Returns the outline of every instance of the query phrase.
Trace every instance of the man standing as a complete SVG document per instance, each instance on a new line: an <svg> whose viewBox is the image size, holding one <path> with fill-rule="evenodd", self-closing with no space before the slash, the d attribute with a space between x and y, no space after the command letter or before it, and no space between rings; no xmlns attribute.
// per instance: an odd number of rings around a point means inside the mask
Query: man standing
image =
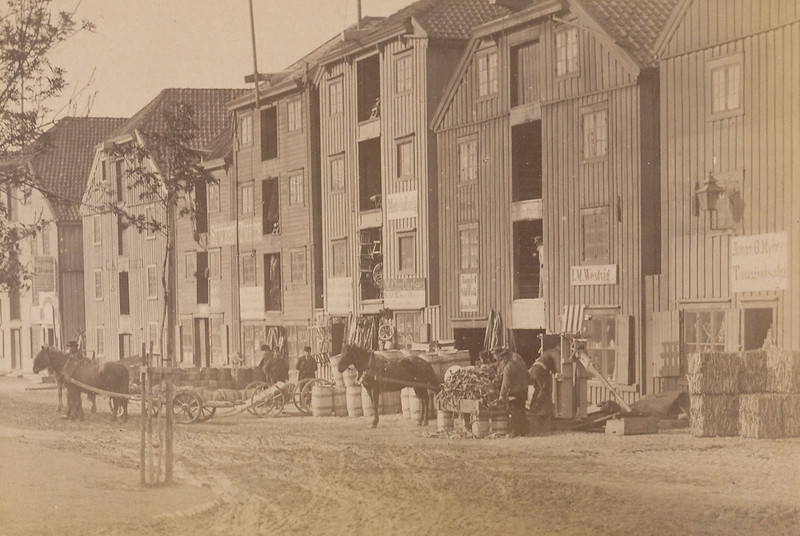
<svg viewBox="0 0 800 536"><path fill-rule="evenodd" d="M507 400L510 412L509 426L510 430L510 437L523 436L528 433L528 423L525 411L525 404L527 400L528 372L524 362L518 354L512 352L506 348L495 348L492 352L497 360L498 370L502 376L502 382L500 390L500 400Z"/></svg>
<svg viewBox="0 0 800 536"><path fill-rule="evenodd" d="M308 345L303 348L303 354L298 358L296 366L298 373L298 381L315 378L317 364L315 359L311 355L311 349Z"/></svg>
<svg viewBox="0 0 800 536"><path fill-rule="evenodd" d="M543 407L547 417L552 417L553 410L552 403L552 375L558 372L558 363L560 359L560 347L556 347L543 352L541 356L537 359L529 370L530 379L534 386L534 391L531 400L530 407L531 413L536 413Z"/></svg>
<svg viewBox="0 0 800 536"><path fill-rule="evenodd" d="M266 363L265 372L267 380L271 385L279 382L287 382L288 380L289 367L285 359L277 351L273 353L273 357Z"/></svg>

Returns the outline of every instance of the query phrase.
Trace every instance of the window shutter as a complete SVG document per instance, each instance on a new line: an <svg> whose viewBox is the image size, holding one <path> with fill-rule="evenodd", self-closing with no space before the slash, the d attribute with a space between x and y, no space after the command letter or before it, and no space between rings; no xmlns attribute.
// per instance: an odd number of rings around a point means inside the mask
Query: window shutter
<svg viewBox="0 0 800 536"><path fill-rule="evenodd" d="M740 309L735 308L731 308L726 311L725 318L725 352L737 352L741 350L740 333L740 323L741 313Z"/></svg>
<svg viewBox="0 0 800 536"><path fill-rule="evenodd" d="M631 316L627 315L616 315L616 359L614 373L614 381L619 384L628 385L633 384L632 362L631 357L633 346L633 320Z"/></svg>

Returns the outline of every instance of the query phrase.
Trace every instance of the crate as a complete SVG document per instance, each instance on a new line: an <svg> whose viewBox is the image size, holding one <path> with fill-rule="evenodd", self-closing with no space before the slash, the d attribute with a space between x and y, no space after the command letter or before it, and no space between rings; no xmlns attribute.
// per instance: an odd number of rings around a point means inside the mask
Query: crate
<svg viewBox="0 0 800 536"><path fill-rule="evenodd" d="M651 417L625 417L617 419L612 419L606 422L605 429L605 434L616 435L626 435L649 434L654 434L658 432L658 419Z"/></svg>

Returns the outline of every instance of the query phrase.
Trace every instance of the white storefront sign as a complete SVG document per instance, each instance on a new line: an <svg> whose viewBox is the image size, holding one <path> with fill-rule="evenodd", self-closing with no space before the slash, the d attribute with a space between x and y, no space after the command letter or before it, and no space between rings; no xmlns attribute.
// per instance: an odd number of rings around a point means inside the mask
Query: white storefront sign
<svg viewBox="0 0 800 536"><path fill-rule="evenodd" d="M340 277L338 278L328 278L327 283L327 293L326 300L327 312L331 314L348 314L353 312L353 282L351 277Z"/></svg>
<svg viewBox="0 0 800 536"><path fill-rule="evenodd" d="M461 273L459 276L459 312L478 312L478 273Z"/></svg>
<svg viewBox="0 0 800 536"><path fill-rule="evenodd" d="M236 244L236 225L232 222L211 226L208 233L207 243L208 247L232 246ZM249 221L245 221L239 222L239 243L251 243L260 240L262 233L262 226L260 218Z"/></svg>
<svg viewBox="0 0 800 536"><path fill-rule="evenodd" d="M394 309L420 309L425 307L426 295L426 280L423 278L399 278L395 279L385 280L384 285L384 303L387 308Z"/></svg>
<svg viewBox="0 0 800 536"><path fill-rule="evenodd" d="M389 219L415 218L418 212L417 197L417 190L395 193L386 195L386 211Z"/></svg>
<svg viewBox="0 0 800 536"><path fill-rule="evenodd" d="M788 288L789 272L789 240L786 232L755 235L731 238L730 254L731 258L731 292L745 292L782 290Z"/></svg>
<svg viewBox="0 0 800 536"><path fill-rule="evenodd" d="M612 285L617 284L617 264L609 265L584 265L570 267L570 282L572 286Z"/></svg>
<svg viewBox="0 0 800 536"><path fill-rule="evenodd" d="M242 320L264 320L264 286L257 286L255 287L240 287L240 312Z"/></svg>

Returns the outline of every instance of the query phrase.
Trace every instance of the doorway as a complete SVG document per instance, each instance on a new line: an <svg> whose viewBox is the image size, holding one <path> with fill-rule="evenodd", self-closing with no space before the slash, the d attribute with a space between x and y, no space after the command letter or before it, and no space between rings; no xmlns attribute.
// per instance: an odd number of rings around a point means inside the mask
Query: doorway
<svg viewBox="0 0 800 536"><path fill-rule="evenodd" d="M528 367L532 366L537 357L539 356L542 344L541 336L545 334L545 330L533 329L519 329L513 331L514 340L517 354L520 354Z"/></svg>
<svg viewBox="0 0 800 536"><path fill-rule="evenodd" d="M194 366L197 368L210 367L210 339L209 320L206 318L194 318Z"/></svg>
<svg viewBox="0 0 800 536"><path fill-rule="evenodd" d="M19 362L19 368L21 368L21 354L22 350L21 345L21 329L10 329L11 361L11 369L14 370L18 368L18 360Z"/></svg>
<svg viewBox="0 0 800 536"><path fill-rule="evenodd" d="M773 317L773 308L745 308L743 318L743 342L744 350L752 350L762 348L766 342L774 342ZM768 336L770 340L767 341Z"/></svg>
<svg viewBox="0 0 800 536"><path fill-rule="evenodd" d="M468 350L470 355L470 364L474 365L478 364L479 356L479 352L483 349L485 334L484 328L454 328L455 348L459 350Z"/></svg>

